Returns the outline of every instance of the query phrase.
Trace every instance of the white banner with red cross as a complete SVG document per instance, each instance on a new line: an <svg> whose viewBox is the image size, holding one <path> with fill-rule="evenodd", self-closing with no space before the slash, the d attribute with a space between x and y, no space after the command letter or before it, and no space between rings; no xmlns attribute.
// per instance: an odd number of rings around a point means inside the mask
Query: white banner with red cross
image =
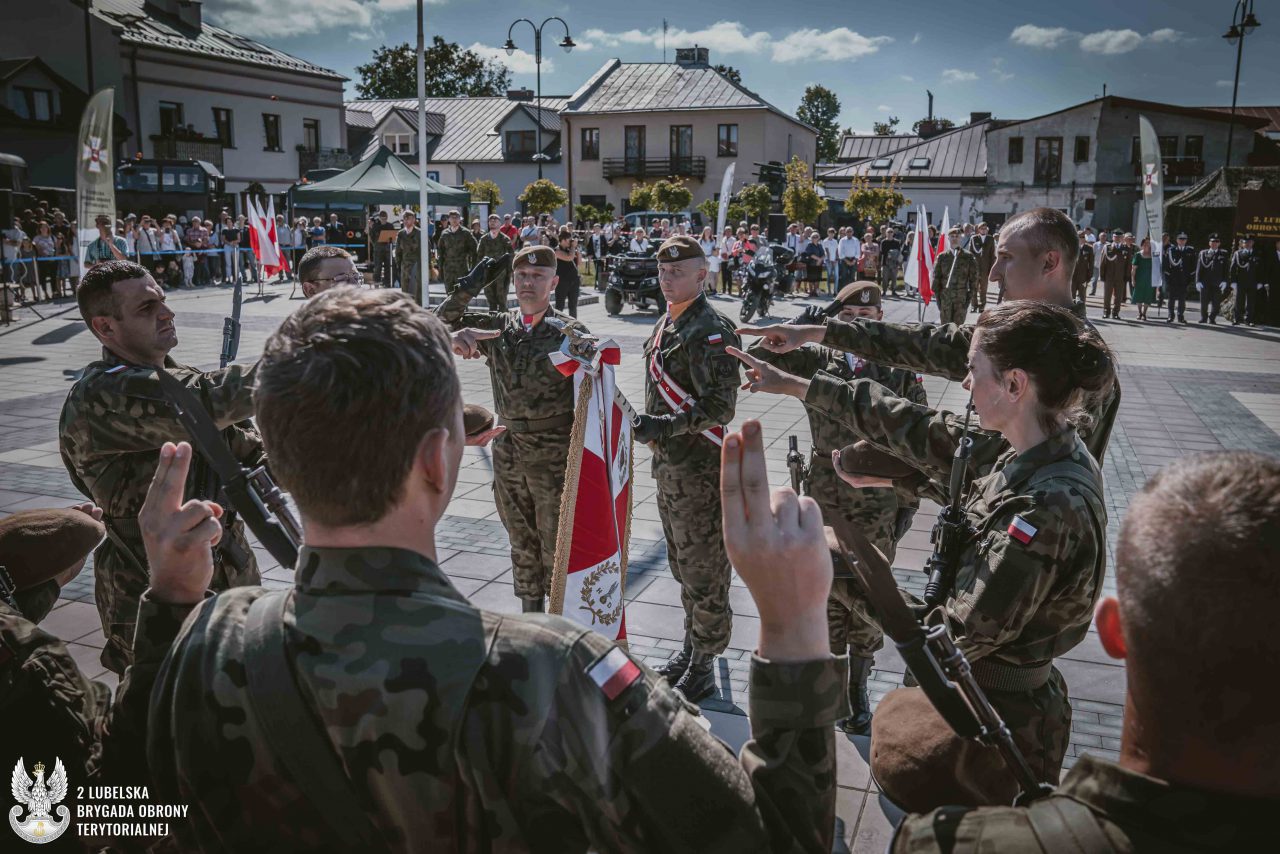
<svg viewBox="0 0 1280 854"><path fill-rule="evenodd" d="M550 356L557 369L574 381L576 405L560 513L549 609L624 646L626 637L624 599L632 488L632 423L617 399L615 368L620 360L620 349L613 341L602 342L589 362L558 351Z"/></svg>

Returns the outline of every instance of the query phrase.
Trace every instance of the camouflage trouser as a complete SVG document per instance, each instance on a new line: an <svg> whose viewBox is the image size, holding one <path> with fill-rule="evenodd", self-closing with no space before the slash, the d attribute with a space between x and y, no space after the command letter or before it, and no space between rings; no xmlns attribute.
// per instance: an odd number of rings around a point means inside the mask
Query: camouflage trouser
<svg viewBox="0 0 1280 854"><path fill-rule="evenodd" d="M1013 739L1026 758L1031 770L1043 781L1051 785L1057 785L1069 741L1072 715L1065 680L1055 666L1046 683L1037 689L1019 692L987 691L988 697L1012 733ZM1012 790L1007 798L995 803L1006 805L1011 802L1016 790Z"/></svg>
<svg viewBox="0 0 1280 854"><path fill-rule="evenodd" d="M415 299L419 304L423 304L423 294L421 276L421 266L419 260L402 260L399 266L399 281L401 290Z"/></svg>
<svg viewBox="0 0 1280 854"><path fill-rule="evenodd" d="M899 261L898 257L887 257L882 260L882 264L880 272L882 290L887 293L895 291L898 285Z"/></svg>
<svg viewBox="0 0 1280 854"><path fill-rule="evenodd" d="M937 293L937 301L941 324L953 323L960 325L964 324L969 302L969 291L963 291L948 289Z"/></svg>
<svg viewBox="0 0 1280 854"><path fill-rule="evenodd" d="M985 310L988 298L989 276L990 270L984 272L980 269L977 286L973 290L972 295L972 307L976 310L980 311Z"/></svg>
<svg viewBox="0 0 1280 854"><path fill-rule="evenodd" d="M897 548L893 536L898 505L893 489L856 489L839 480L830 466L813 463L805 491L818 503L825 521L837 515L854 524L892 562ZM853 578L836 578L833 583L827 606L828 625L831 650L834 654L870 658L883 646L883 634L859 583Z"/></svg>
<svg viewBox="0 0 1280 854"><path fill-rule="evenodd" d="M96 549L94 559L95 599L106 640L100 658L101 663L111 671L121 676L133 660L132 652L139 600L149 581L145 568L145 552L135 523L117 519L112 526L137 558L122 553L109 538ZM246 565L237 569L226 560L221 550L214 551L214 570L209 589L217 592L240 586L259 585L261 581L254 554L246 538L243 522L237 519L229 530L230 535L242 548L247 557Z"/></svg>
<svg viewBox="0 0 1280 854"><path fill-rule="evenodd" d="M490 311L505 311L507 307L509 285L508 276L504 274L485 286L483 290Z"/></svg>
<svg viewBox="0 0 1280 854"><path fill-rule="evenodd" d="M1077 299L1083 302L1086 300L1089 283L1087 280L1082 282L1073 283L1072 288L1072 292L1073 298Z"/></svg>
<svg viewBox="0 0 1280 854"><path fill-rule="evenodd" d="M669 564L674 577L681 587L681 600L685 613L685 630L696 652L715 654L723 652L728 645L732 626L732 614L728 598L731 572L723 537L718 467L701 467L692 471L669 464L660 464L655 460L653 474L657 483L657 500L667 546Z"/></svg>
<svg viewBox="0 0 1280 854"><path fill-rule="evenodd" d="M493 441L494 492L499 515L510 537L514 593L519 598L535 599L549 595L554 567L559 514L569 445L569 436L563 432L547 431L518 434L506 433Z"/></svg>

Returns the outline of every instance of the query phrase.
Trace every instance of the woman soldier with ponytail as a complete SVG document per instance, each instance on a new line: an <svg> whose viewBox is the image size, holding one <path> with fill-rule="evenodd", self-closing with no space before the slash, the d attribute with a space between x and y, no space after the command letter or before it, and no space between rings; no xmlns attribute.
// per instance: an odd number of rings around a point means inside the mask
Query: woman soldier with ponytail
<svg viewBox="0 0 1280 854"><path fill-rule="evenodd" d="M968 483L961 503L972 531L962 549L953 589L929 619L945 622L1036 775L1056 785L1069 739L1071 714L1066 683L1052 661L1084 640L1103 584L1106 559L1106 515L1101 471L1076 431L1087 426L1084 404L1115 381L1113 356L1099 335L1065 308L1038 301L1012 301L989 308L977 320L964 384L984 430L999 432L1010 446L989 473ZM885 792L913 811L944 804L1009 804L1018 790L991 749L953 739L916 688L889 694L875 714L872 731L872 765ZM863 380L823 391L839 399L829 412L880 449L907 459L922 439L952 442L945 414L884 393ZM786 375L763 363L748 365L749 388L805 398L810 384L834 381L820 373L811 380ZM884 486L889 482L845 475L836 452L834 469L854 486ZM933 482L930 489L948 499L949 484Z"/></svg>

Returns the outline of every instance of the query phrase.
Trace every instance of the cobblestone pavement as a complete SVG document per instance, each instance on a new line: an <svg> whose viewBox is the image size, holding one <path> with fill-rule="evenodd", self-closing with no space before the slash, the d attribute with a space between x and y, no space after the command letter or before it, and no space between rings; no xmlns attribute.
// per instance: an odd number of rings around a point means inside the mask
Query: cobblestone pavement
<svg viewBox="0 0 1280 854"><path fill-rule="evenodd" d="M1232 448L1280 454L1280 335L1274 330L1097 320L1098 327L1120 357L1123 394L1120 416L1104 466L1112 545L1130 498L1161 465L1186 452ZM0 329L0 512L67 504L79 498L63 470L57 450L56 419L67 389L80 368L97 357L99 349L68 300L40 310L45 319L21 309L14 325ZM454 500L438 534L442 564L462 593L480 607L514 614L520 607L512 592L506 534L495 512L488 451L468 448ZM626 592L632 651L654 666L678 650L683 618L676 585L668 572L646 448L638 448L633 529ZM1092 631L1083 643L1057 663L1069 683L1074 713L1068 765L1085 752L1116 758L1124 697L1123 666L1107 658ZM883 851L892 823L867 771L867 739L841 736L839 743L839 850ZM757 611L746 589L736 578L730 594L735 617L730 648L718 663L719 693L703 705L716 733L737 747L749 736L745 715L748 657L758 638ZM212 368L220 350L222 317L230 307L230 291L207 288L170 294L181 341L174 357L186 362ZM103 641L93 602L92 566L70 585L44 627L64 638L77 662L90 675L115 684L97 660ZM630 309L609 318L600 305L587 305L581 316L595 333L615 339L623 348L619 385L632 400L642 400L643 380L640 347L656 316ZM744 395L737 416L761 419L769 446L769 468L774 484L787 483L786 437L794 432L807 442L802 407L790 398ZM289 285L270 285L264 296L245 299L241 360L251 359L282 317L302 302L289 297ZM929 529L937 507L925 506L898 551L894 571L903 587L921 592ZM871 684L875 701L902 682L904 666L893 649L878 654ZM480 362L459 363L467 400L493 405L486 367ZM932 403L960 410L967 397L957 384L929 376L925 383ZM292 575L258 550L268 585L288 586ZM916 320L917 304L890 299L885 310L890 320ZM718 297L715 306L735 318L737 301ZM792 316L804 302L781 302L777 316Z"/></svg>

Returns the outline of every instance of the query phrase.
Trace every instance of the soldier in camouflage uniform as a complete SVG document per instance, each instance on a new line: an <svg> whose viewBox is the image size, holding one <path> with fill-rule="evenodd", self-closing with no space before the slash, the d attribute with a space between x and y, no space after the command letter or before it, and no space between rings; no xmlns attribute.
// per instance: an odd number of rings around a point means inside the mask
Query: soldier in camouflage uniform
<svg viewBox="0 0 1280 854"><path fill-rule="evenodd" d="M445 331L435 319L400 296L383 291L332 290L299 309L266 346L257 394L258 416L282 485L294 495L309 541L319 525L348 547L303 547L294 590L240 589L206 601L184 627L156 683L148 751L157 799L202 806L174 828L186 850L599 851L830 851L832 845L836 773L833 723L844 705L843 661L828 654L806 622L825 596L819 573L803 571L805 594L761 632L759 655L752 660L750 716L754 735L739 760L698 724L697 711L666 683L599 635L553 615L501 615L472 607L436 562L433 532L451 497L462 452L461 394ZM286 740L268 737L272 704L245 684L248 657L262 653L244 638L268 603L267 619L283 622L282 652L297 683L274 686L305 705L303 721L281 715ZM295 774L297 727L307 725L331 752L330 779ZM767 547L741 570L748 585L763 579L771 562L819 563ZM324 448L299 440L287 427L295 421L332 424L339 439ZM418 520L398 549L376 544L389 518ZM350 369L368 380L347 391L345 408L328 394L336 372ZM311 340L319 337L360 340L340 366ZM369 452L332 453L352 430L365 430ZM349 493L353 464L369 475L358 502L331 499ZM404 411L404 420L368 423L353 411ZM787 664L776 642L799 635L809 638ZM764 464L758 433L745 449L761 472ZM335 803L353 817L349 823L322 805ZM752 519L761 532L774 520ZM358 835L366 844L342 844Z"/></svg>
<svg viewBox="0 0 1280 854"><path fill-rule="evenodd" d="M95 597L106 641L100 661L119 675L130 662L138 598L147 585L147 569L137 517L162 444L187 438L187 431L160 389L154 368L164 367L197 396L220 428L235 457L251 467L263 462L262 442L250 420L256 367L233 366L207 373L178 363L166 354L177 344L172 312L166 307L164 293L143 267L126 262L107 262L85 275L77 294L82 317L103 344L102 359L87 366L69 392L59 419L60 451L69 476L83 494L103 509L108 538L95 554ZM234 514L227 514L227 532L215 553L214 590L259 582L259 572L242 523ZM215 497L217 484L209 468L198 460L188 484L189 498Z"/></svg>
<svg viewBox="0 0 1280 854"><path fill-rule="evenodd" d="M404 211L404 227L396 232L396 268L399 272L400 280L400 289L420 303L425 300L422 285L422 229L417 227L418 218L413 211Z"/></svg>
<svg viewBox="0 0 1280 854"><path fill-rule="evenodd" d="M948 249L937 257L929 280L936 296L941 323L963 324L971 301L979 286L979 266L977 257L960 247L961 230L953 227L948 234Z"/></svg>
<svg viewBox="0 0 1280 854"><path fill-rule="evenodd" d="M489 230L479 240L477 250L478 258L499 258L514 252L510 239L499 230L501 219L495 214L491 214L488 219ZM510 260L499 271L491 272L492 278L483 289L490 311L506 311L511 271Z"/></svg>
<svg viewBox="0 0 1280 854"><path fill-rule="evenodd" d="M456 287L437 310L439 317L457 331L457 352L467 358L484 356L488 361L498 421L508 429L493 444L494 491L499 514L510 536L515 594L522 600L525 611L543 611L554 569L559 515L575 406L572 381L557 370L548 355L559 350L565 334L543 320L549 316L583 332L589 331L577 320L550 308L550 296L556 284L554 252L548 247L526 247L512 261L519 307L507 312L466 311L466 306L475 295Z"/></svg>
<svg viewBox="0 0 1280 854"><path fill-rule="evenodd" d="M839 515L854 524L892 562L898 541L906 532L920 500L911 492L885 488L855 489L842 482L833 470L831 454L861 439L820 408L806 407L813 443L804 491L818 502L825 520ZM849 691L852 716L841 725L845 731L864 735L870 732L871 716L867 686L875 652L883 646L883 634L875 623L858 617L850 578L835 578L828 604L829 635L833 653L850 655ZM795 376L812 377L820 372L847 382L865 378L876 381L903 398L922 405L928 402L919 375L899 369L887 368L821 345L806 345L787 354L775 354L757 345L749 353ZM847 284L835 298L842 306L837 318L848 321L861 316L877 320L883 318L879 286L866 280Z"/></svg>
<svg viewBox="0 0 1280 854"><path fill-rule="evenodd" d="M448 226L436 239L437 262L443 282L448 287L452 287L458 279L470 271L477 261L477 241L470 231L462 227L460 215L457 211L450 211L448 218ZM496 310L505 310L505 303L501 306L490 304Z"/></svg>
<svg viewBox="0 0 1280 854"><path fill-rule="evenodd" d="M1052 795L1025 807L944 807L926 815L909 816L898 828L890 849L898 854L1005 852L1228 852L1270 849L1274 836L1274 811L1280 792L1275 769L1280 761L1273 679L1258 677L1280 670L1280 648L1271 640L1273 616L1280 603L1279 587L1261 580L1274 576L1276 535L1279 530L1280 459L1252 452L1196 453L1161 470L1132 501L1119 536L1116 573L1117 595L1102 600L1096 620L1099 643L1109 656L1124 660L1128 701L1117 762L1082 754ZM1187 527L1187 516L1212 523Z"/></svg>
<svg viewBox="0 0 1280 854"><path fill-rule="evenodd" d="M715 692L714 658L728 646L733 620L728 598L731 570L724 544L719 496L719 449L724 427L733 419L739 378L737 362L725 349L740 344L732 323L711 307L702 289L708 266L699 243L689 235L670 237L658 250L659 280L668 308L645 344L646 376L646 413L633 433L637 441L652 443L652 473L657 483L657 499L672 573L679 585L686 619L683 650L659 671L693 703Z"/></svg>

